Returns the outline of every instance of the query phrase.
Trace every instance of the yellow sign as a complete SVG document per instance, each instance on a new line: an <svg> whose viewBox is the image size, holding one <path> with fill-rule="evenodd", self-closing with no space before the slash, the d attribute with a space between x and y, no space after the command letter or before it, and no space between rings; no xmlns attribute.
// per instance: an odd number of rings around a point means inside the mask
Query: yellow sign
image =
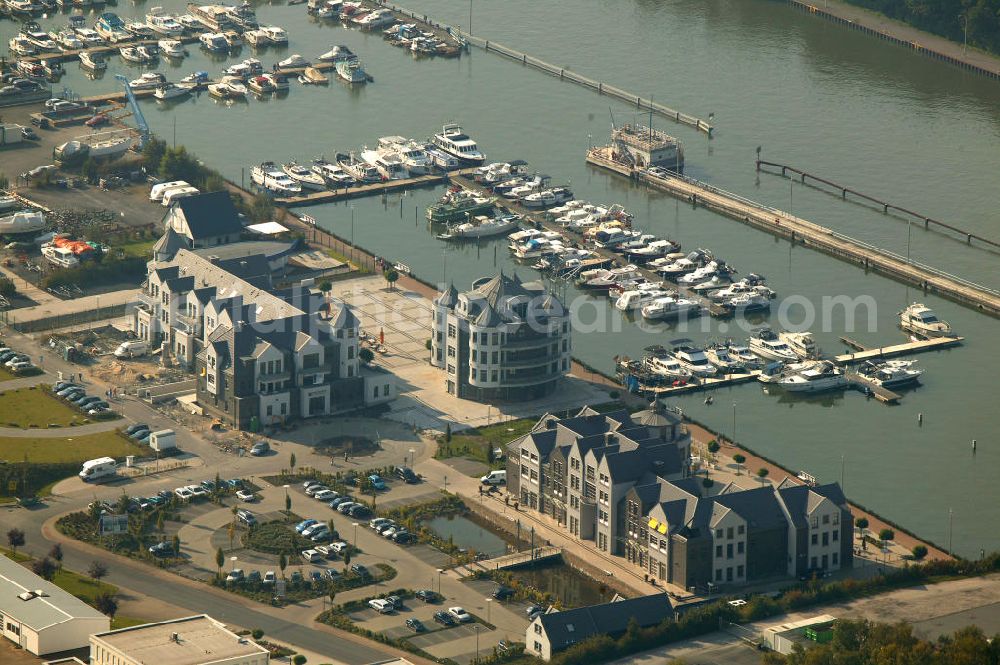
<svg viewBox="0 0 1000 665"><path fill-rule="evenodd" d="M653 518L650 518L647 526L650 528L655 528L659 525L658 524L657 520Z"/></svg>
<svg viewBox="0 0 1000 665"><path fill-rule="evenodd" d="M10 480L8 483L8 491L11 492L16 491L17 487L17 481L15 480Z"/></svg>

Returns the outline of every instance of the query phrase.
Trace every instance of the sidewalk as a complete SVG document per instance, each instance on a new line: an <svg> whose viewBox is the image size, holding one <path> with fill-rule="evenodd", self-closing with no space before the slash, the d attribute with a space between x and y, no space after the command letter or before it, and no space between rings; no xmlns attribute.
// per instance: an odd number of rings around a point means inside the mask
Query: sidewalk
<svg viewBox="0 0 1000 665"><path fill-rule="evenodd" d="M0 274L11 279L20 293L29 298L39 305L45 305L54 302L58 302L59 299L45 291L32 284L4 266L0 265Z"/></svg>

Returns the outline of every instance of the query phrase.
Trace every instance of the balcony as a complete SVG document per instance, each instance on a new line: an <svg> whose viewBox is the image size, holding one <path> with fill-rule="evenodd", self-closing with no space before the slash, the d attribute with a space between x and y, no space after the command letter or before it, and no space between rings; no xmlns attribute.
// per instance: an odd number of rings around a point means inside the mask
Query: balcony
<svg viewBox="0 0 1000 665"><path fill-rule="evenodd" d="M158 298L141 291L137 294L138 305L143 306L150 311L154 311L159 306L160 302Z"/></svg>
<svg viewBox="0 0 1000 665"><path fill-rule="evenodd" d="M194 317L178 313L175 316L175 321L189 333L197 336L201 336L202 326L202 321L200 317Z"/></svg>

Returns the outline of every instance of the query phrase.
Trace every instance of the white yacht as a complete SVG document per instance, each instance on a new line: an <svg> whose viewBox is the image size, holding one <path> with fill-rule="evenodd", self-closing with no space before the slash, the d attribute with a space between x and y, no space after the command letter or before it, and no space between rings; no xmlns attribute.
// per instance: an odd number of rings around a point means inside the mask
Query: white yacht
<svg viewBox="0 0 1000 665"><path fill-rule="evenodd" d="M95 23L95 31L103 38L111 43L116 43L120 41L131 39L133 35L127 28L125 23L118 15L111 12L106 12L101 14Z"/></svg>
<svg viewBox="0 0 1000 665"><path fill-rule="evenodd" d="M282 165L282 169L290 178L298 183L304 189L316 190L317 191L326 189L326 183L322 175L316 173L308 167L299 164L293 161Z"/></svg>
<svg viewBox="0 0 1000 665"><path fill-rule="evenodd" d="M709 346L705 349L705 353L709 361L721 371L727 373L741 372L746 369L745 364L736 356L730 353L730 349L726 346L717 344Z"/></svg>
<svg viewBox="0 0 1000 665"><path fill-rule="evenodd" d="M380 137L378 143L380 148L395 151L411 176L424 175L432 169L431 161L422 146L418 143L400 136Z"/></svg>
<svg viewBox="0 0 1000 665"><path fill-rule="evenodd" d="M271 44L271 41L267 33L260 29L256 29L254 30L249 30L243 33L243 38L252 46L256 48L262 48Z"/></svg>
<svg viewBox="0 0 1000 665"><path fill-rule="evenodd" d="M446 233L437 235L440 240L455 240L490 237L504 234L517 227L519 217L512 215L498 217L478 216L471 221L449 226Z"/></svg>
<svg viewBox="0 0 1000 665"><path fill-rule="evenodd" d="M701 314L701 305L694 300L671 296L660 298L641 308L640 312L643 318L654 321L661 321L685 318Z"/></svg>
<svg viewBox="0 0 1000 665"><path fill-rule="evenodd" d="M165 56L175 58L181 58L185 56L187 52L183 44L180 40L172 39L163 39L156 42L160 50Z"/></svg>
<svg viewBox="0 0 1000 665"><path fill-rule="evenodd" d="M634 288L623 292L614 303L615 308L621 311L629 312L639 310L658 299L666 297L669 293L664 289L658 286L653 288Z"/></svg>
<svg viewBox="0 0 1000 665"><path fill-rule="evenodd" d="M162 7L153 7L146 16L146 24L155 32L168 37L178 37L183 35L185 28L175 17L164 13Z"/></svg>
<svg viewBox="0 0 1000 665"><path fill-rule="evenodd" d="M761 311L770 309L771 303L770 298L758 293L745 293L728 299L721 302L722 306L729 310L743 314L753 312Z"/></svg>
<svg viewBox="0 0 1000 665"><path fill-rule="evenodd" d="M43 213L38 211L30 210L22 210L0 218L0 235L14 235L26 233L34 233L45 229L46 221Z"/></svg>
<svg viewBox="0 0 1000 665"><path fill-rule="evenodd" d="M383 148L374 150L365 148L360 154L361 159L374 167L385 180L396 180L408 178L408 173L399 156L395 151Z"/></svg>
<svg viewBox="0 0 1000 665"><path fill-rule="evenodd" d="M476 165L482 165L485 161L486 157L479 149L475 141L466 135L459 124L445 124L440 133L434 135L433 140L434 145L464 163Z"/></svg>
<svg viewBox="0 0 1000 665"><path fill-rule="evenodd" d="M57 33L55 36L55 40L60 47L65 50L76 50L83 49L85 46L84 42L78 37L75 31L70 28L65 28Z"/></svg>
<svg viewBox="0 0 1000 665"><path fill-rule="evenodd" d="M553 206L562 204L573 199L573 194L567 187L556 187L532 193L524 197L520 202L524 207L531 209L546 208Z"/></svg>
<svg viewBox="0 0 1000 665"><path fill-rule="evenodd" d="M239 77L231 76L225 76L218 82L207 86L209 94L215 97L223 99L242 99L246 97L247 91L246 86Z"/></svg>
<svg viewBox="0 0 1000 665"><path fill-rule="evenodd" d="M744 366L748 368L754 368L759 367L762 363L760 357L753 353L748 346L731 343L727 345L728 355L736 360Z"/></svg>
<svg viewBox="0 0 1000 665"><path fill-rule="evenodd" d="M251 179L254 184L278 196L293 196L301 194L301 186L273 162L265 162L251 169Z"/></svg>
<svg viewBox="0 0 1000 665"><path fill-rule="evenodd" d="M691 372L684 368L677 358L667 352L643 358L643 364L644 368L653 374L668 379L682 379L686 380L691 378Z"/></svg>
<svg viewBox="0 0 1000 665"><path fill-rule="evenodd" d="M690 339L686 339L673 341L672 353L683 367L694 375L701 377L707 377L715 375L718 369L708 360L705 350L694 346Z"/></svg>
<svg viewBox="0 0 1000 665"><path fill-rule="evenodd" d="M79 37L88 47L93 46L101 46L106 44L105 40L94 30L86 27L74 28Z"/></svg>
<svg viewBox="0 0 1000 665"><path fill-rule="evenodd" d="M751 351L762 358L767 360L789 362L794 362L798 360L797 354L769 328L761 328L753 333L749 339L748 345Z"/></svg>
<svg viewBox="0 0 1000 665"><path fill-rule="evenodd" d="M356 180L358 183L373 182L378 182L382 181L382 176L375 167L361 160L358 160L353 153L345 155L341 154L337 156L337 161L340 167Z"/></svg>
<svg viewBox="0 0 1000 665"><path fill-rule="evenodd" d="M125 28L133 37L143 40L155 38L155 33L145 22L136 20L126 23Z"/></svg>
<svg viewBox="0 0 1000 665"><path fill-rule="evenodd" d="M312 164L311 171L323 178L326 184L334 188L349 187L355 183L354 177L342 168L339 164L331 163L323 159L315 159Z"/></svg>
<svg viewBox="0 0 1000 665"><path fill-rule="evenodd" d="M384 9L377 9L352 20L360 29L372 30L384 28L396 22L395 16L391 10L383 8Z"/></svg>
<svg viewBox="0 0 1000 665"><path fill-rule="evenodd" d="M690 253L687 257L680 258L673 262L657 268L656 272L668 279L677 280L682 276L698 269L700 264L695 260L691 258Z"/></svg>
<svg viewBox="0 0 1000 665"><path fill-rule="evenodd" d="M15 56L30 56L37 53L37 48L28 39L19 36L15 36L8 41L9 49Z"/></svg>
<svg viewBox="0 0 1000 665"><path fill-rule="evenodd" d="M79 54L79 59L82 67L95 71L103 70L107 68L107 61L101 53L82 51Z"/></svg>
<svg viewBox="0 0 1000 665"><path fill-rule="evenodd" d="M70 268L79 265L80 261L70 248L52 245L51 243L46 243L41 246L41 253L49 262L56 266L64 268Z"/></svg>
<svg viewBox="0 0 1000 665"><path fill-rule="evenodd" d="M343 60L355 59L357 57L347 46L341 45L335 46L329 51L319 56L317 60L321 62L337 62Z"/></svg>
<svg viewBox="0 0 1000 665"><path fill-rule="evenodd" d="M914 384L918 382L924 370L913 367L915 360L892 360L883 362L867 362L858 371L869 380L877 385L888 389L903 388Z"/></svg>
<svg viewBox="0 0 1000 665"><path fill-rule="evenodd" d="M792 351L801 359L812 359L818 357L819 352L813 336L811 332L806 331L804 332L778 332L779 339L785 342Z"/></svg>
<svg viewBox="0 0 1000 665"><path fill-rule="evenodd" d="M166 78L161 72L148 72L129 82L129 86L135 91L153 89L158 87L167 83Z"/></svg>
<svg viewBox="0 0 1000 665"><path fill-rule="evenodd" d="M25 38L31 43L40 51L59 51L57 43L51 38L49 34L41 29L37 23L31 22L24 26L21 32L21 36Z"/></svg>
<svg viewBox="0 0 1000 665"><path fill-rule="evenodd" d="M163 101L183 97L191 93L194 86L191 84L177 84L168 82L157 86L153 94L154 98Z"/></svg>
<svg viewBox="0 0 1000 665"><path fill-rule="evenodd" d="M278 70L302 69L312 64L299 54L294 54L276 63Z"/></svg>
<svg viewBox="0 0 1000 665"><path fill-rule="evenodd" d="M369 76L364 69L360 60L356 58L347 60L341 60L335 63L335 70L339 78L348 83L353 84L359 84L369 82Z"/></svg>
<svg viewBox="0 0 1000 665"><path fill-rule="evenodd" d="M724 288L708 292L708 297L715 301L724 301L740 295L757 294L767 297L769 299L775 297L775 292L771 289L761 284L751 284L745 279L730 284Z"/></svg>
<svg viewBox="0 0 1000 665"><path fill-rule="evenodd" d="M899 313L900 319L900 327L906 331L927 338L952 336L952 327L946 322L939 319L933 310L920 303L914 303Z"/></svg>
<svg viewBox="0 0 1000 665"><path fill-rule="evenodd" d="M716 261L711 261L706 264L685 275L678 277L677 282L682 285L691 286L698 284L707 280L718 273L719 265Z"/></svg>
<svg viewBox="0 0 1000 665"><path fill-rule="evenodd" d="M220 33L205 32L199 35L199 42L204 49L214 52L220 52L227 51L229 47L226 39L224 35Z"/></svg>
<svg viewBox="0 0 1000 665"><path fill-rule="evenodd" d="M778 385L790 392L810 393L841 389L847 386L848 380L843 371L828 361L815 361L805 368L783 376L777 381Z"/></svg>
<svg viewBox="0 0 1000 665"><path fill-rule="evenodd" d="M262 26L257 30L266 36L270 44L279 46L288 44L289 40L287 31L285 29L278 26Z"/></svg>

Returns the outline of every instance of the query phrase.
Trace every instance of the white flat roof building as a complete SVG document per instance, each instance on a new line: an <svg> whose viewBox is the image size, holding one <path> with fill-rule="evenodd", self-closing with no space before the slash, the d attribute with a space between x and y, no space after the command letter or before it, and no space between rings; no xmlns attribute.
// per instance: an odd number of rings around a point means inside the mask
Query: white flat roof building
<svg viewBox="0 0 1000 665"><path fill-rule="evenodd" d="M85 647L91 634L109 630L110 619L74 596L45 580L6 556L0 555L0 626L3 636L35 655L51 654Z"/></svg>
<svg viewBox="0 0 1000 665"><path fill-rule="evenodd" d="M90 639L90 665L268 665L270 652L249 639L235 634L219 622L203 614L168 621L146 624L93 635Z"/></svg>

